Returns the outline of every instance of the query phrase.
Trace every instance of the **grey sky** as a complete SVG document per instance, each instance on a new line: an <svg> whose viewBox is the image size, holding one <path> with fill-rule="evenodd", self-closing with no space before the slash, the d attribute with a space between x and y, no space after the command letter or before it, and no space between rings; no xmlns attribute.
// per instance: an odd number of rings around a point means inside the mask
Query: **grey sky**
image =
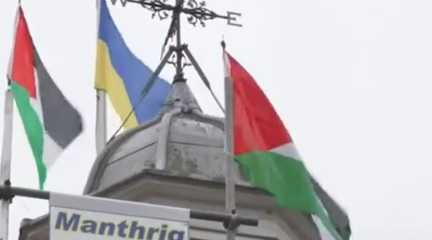
<svg viewBox="0 0 432 240"><path fill-rule="evenodd" d="M354 240L367 239L420 240L432 235L432 223L428 218L432 211L431 174L432 144L432 14L432 2L424 0L308 0L300 1L208 0L208 6L223 13L226 9L243 12L243 29L229 27L222 21L210 22L205 29L184 27L184 38L209 77L219 98L223 97L223 70L219 43L224 35L229 51L252 73L274 105L293 137L309 169L329 192L350 214ZM85 123L85 132L67 150L49 173L46 189L60 192L80 194L95 157L94 147L95 95L93 87L96 45L96 13L94 1L23 0L23 5L35 44L44 63L54 80L83 115ZM158 65L161 44L169 22L150 21L150 14L138 6L128 5L125 9L118 5L110 8L115 20L132 51L153 68ZM19 117L15 115L12 182L17 186L37 188L36 170ZM0 76L5 76L12 42L16 1L9 0L0 2ZM15 199L11 209L11 239L16 239L19 223L23 217L35 217L47 212L46 202L27 199ZM189 70L187 74L190 85L206 113L221 115L211 97L195 74ZM117 117L110 113L111 132L119 125ZM6 79L0 90L2 110ZM162 73L166 79L173 75L171 69Z"/></svg>

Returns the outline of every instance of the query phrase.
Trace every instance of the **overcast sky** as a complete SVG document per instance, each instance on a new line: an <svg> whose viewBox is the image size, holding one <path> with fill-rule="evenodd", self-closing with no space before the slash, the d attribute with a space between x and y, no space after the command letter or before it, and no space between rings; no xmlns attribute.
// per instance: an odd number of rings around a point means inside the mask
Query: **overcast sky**
<svg viewBox="0 0 432 240"><path fill-rule="evenodd" d="M350 217L354 240L373 239L422 240L432 236L432 224L429 217L432 212L431 173L432 141L432 2L425 0L305 0L301 1L207 0L208 6L222 13L228 10L243 12L242 28L229 27L222 21L211 21L205 29L185 27L182 35L210 79L219 98L223 99L223 72L219 42L224 35L230 52L251 72L274 105L290 132L309 169L334 198L345 208ZM46 190L77 194L81 194L95 156L94 144L95 94L93 88L96 45L96 11L94 1L23 0L23 6L35 44L46 67L64 93L83 115L85 123L85 131L66 151L50 170L46 186ZM154 69L158 64L161 45L169 23L152 20L149 13L138 6L130 4L126 8L111 5L111 11L120 30L133 52ZM15 115L14 129L12 183L16 186L37 188L37 178L34 161L28 146L19 116ZM17 2L12 0L0 2L0 76L5 76L12 43L14 18ZM11 207L11 239L17 239L18 226L23 217L36 217L47 212L47 202L16 198ZM220 112L196 74L190 70L186 73L191 87L206 113L221 116ZM119 125L116 115L110 114L110 133ZM6 83L0 85L0 106L3 113L3 102ZM168 79L173 78L171 69L161 74Z"/></svg>

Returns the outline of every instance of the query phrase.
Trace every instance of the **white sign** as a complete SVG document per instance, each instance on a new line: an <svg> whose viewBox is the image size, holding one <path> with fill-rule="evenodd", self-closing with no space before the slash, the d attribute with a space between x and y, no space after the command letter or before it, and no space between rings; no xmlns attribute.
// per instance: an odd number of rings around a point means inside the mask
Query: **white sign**
<svg viewBox="0 0 432 240"><path fill-rule="evenodd" d="M50 240L81 240L125 239L162 240L189 240L188 225L190 214L189 209L176 208L142 203L138 203L91 197L81 197L65 195L52 194L50 198Z"/></svg>

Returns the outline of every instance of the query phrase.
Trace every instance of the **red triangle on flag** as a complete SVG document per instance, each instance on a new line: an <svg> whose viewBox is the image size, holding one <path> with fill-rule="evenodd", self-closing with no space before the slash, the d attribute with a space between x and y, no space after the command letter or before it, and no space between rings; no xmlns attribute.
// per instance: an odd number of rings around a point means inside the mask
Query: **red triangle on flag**
<svg viewBox="0 0 432 240"><path fill-rule="evenodd" d="M36 97L36 89L34 67L34 53L32 40L28 28L27 23L25 18L21 6L18 11L15 40L11 70L9 74L10 78L28 91L29 95L34 98Z"/></svg>
<svg viewBox="0 0 432 240"><path fill-rule="evenodd" d="M267 151L282 145L292 142L291 138L283 123L270 102L253 78L234 58L227 53L228 67L229 71L228 73L233 82L234 120L234 154L236 155L254 151Z"/></svg>

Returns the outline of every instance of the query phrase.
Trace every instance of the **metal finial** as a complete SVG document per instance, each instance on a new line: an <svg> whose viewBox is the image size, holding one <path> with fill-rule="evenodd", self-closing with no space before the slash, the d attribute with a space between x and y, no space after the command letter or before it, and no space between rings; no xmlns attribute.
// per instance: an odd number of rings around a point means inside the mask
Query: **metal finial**
<svg viewBox="0 0 432 240"><path fill-rule="evenodd" d="M224 40L222 40L221 43L221 45L224 51L226 48L226 44Z"/></svg>

